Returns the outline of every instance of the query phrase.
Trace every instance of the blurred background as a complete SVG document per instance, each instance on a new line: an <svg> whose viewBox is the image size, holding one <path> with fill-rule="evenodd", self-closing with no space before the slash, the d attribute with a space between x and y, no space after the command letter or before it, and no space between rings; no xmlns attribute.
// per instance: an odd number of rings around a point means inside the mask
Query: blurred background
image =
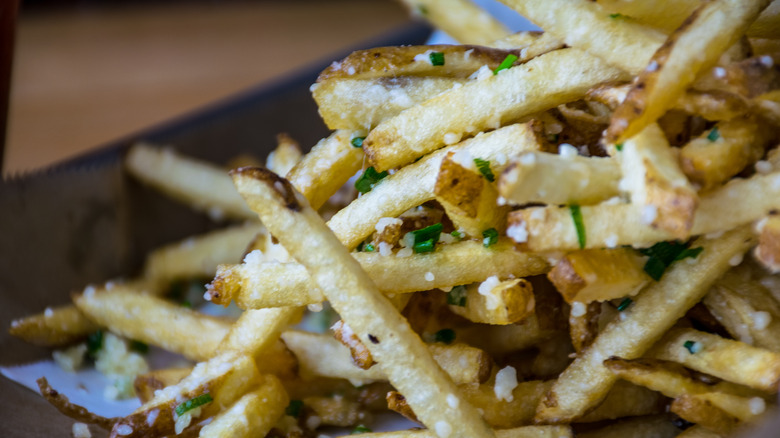
<svg viewBox="0 0 780 438"><path fill-rule="evenodd" d="M166 1L20 1L17 18L3 174L20 174L83 153L123 136L162 122L282 76L307 65L332 59L338 53L396 28L408 20L406 11L396 2L389 0L267 0L263 1Z"/></svg>

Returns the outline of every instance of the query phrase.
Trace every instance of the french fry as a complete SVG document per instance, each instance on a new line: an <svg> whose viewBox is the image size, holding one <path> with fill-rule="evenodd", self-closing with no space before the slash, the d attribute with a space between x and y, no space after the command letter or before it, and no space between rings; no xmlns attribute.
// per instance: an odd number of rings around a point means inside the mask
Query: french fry
<svg viewBox="0 0 780 438"><path fill-rule="evenodd" d="M289 403L289 399L280 380L271 375L265 375L262 382L258 388L244 395L231 406L214 417L212 421L201 429L200 437L250 437L265 436L283 414L285 409Z"/></svg>
<svg viewBox="0 0 780 438"><path fill-rule="evenodd" d="M700 198L700 203L695 215L691 235L708 234L730 229L762 218L771 211L780 207L780 173L773 172L744 179L736 179ZM642 209L630 204L602 204L595 206L581 206L586 248L613 247L617 245L630 245L645 246L661 240L672 240L674 236L641 223ZM515 211L509 214L507 234L515 240L523 250L536 252L552 250L573 250L579 248L578 236L569 207L534 207Z"/></svg>
<svg viewBox="0 0 780 438"><path fill-rule="evenodd" d="M358 402L350 400L342 396L336 396L334 397L307 397L302 400L305 407L313 411L312 416L307 418L317 417L322 425L346 427L362 424L371 423L372 417L371 413Z"/></svg>
<svg viewBox="0 0 780 438"><path fill-rule="evenodd" d="M54 348L66 346L85 338L88 334L98 330L99 326L87 318L75 307L70 304L55 308L49 308L44 312L12 321L9 333L31 344L43 347Z"/></svg>
<svg viewBox="0 0 780 438"><path fill-rule="evenodd" d="M368 369L376 364L368 349L359 339L349 327L345 324L343 320L338 320L332 327L334 338L349 349L351 358L354 365L362 369Z"/></svg>
<svg viewBox="0 0 780 438"><path fill-rule="evenodd" d="M737 119L717 124L715 128L704 133L680 149L680 161L682 169L691 182L698 184L703 191L717 187L760 159L764 155L764 150L769 141L769 133L754 117L745 119Z"/></svg>
<svg viewBox="0 0 780 438"><path fill-rule="evenodd" d="M268 156L266 160L266 168L281 176L285 176L301 159L303 154L297 141L284 132L277 135L277 147Z"/></svg>
<svg viewBox="0 0 780 438"><path fill-rule="evenodd" d="M754 255L758 261L772 273L776 273L780 272L780 215L775 214L771 214L760 222L759 233L759 241L754 251Z"/></svg>
<svg viewBox="0 0 780 438"><path fill-rule="evenodd" d="M620 166L615 160L604 158L573 156L564 156L540 152L527 152L511 160L509 165L497 181L500 195L507 200L519 205L542 202L548 204L577 204L582 205L595 204L618 195L618 183L621 177ZM549 178L550 172L555 172L561 177L553 179Z"/></svg>
<svg viewBox="0 0 780 438"><path fill-rule="evenodd" d="M533 313L535 304L532 284L521 278L491 283L472 284L466 287L465 303L462 307L459 303L449 306L451 311L473 322L485 324L500 325L514 324Z"/></svg>
<svg viewBox="0 0 780 438"><path fill-rule="evenodd" d="M479 325L455 329L456 339L470 345L478 345L492 356L501 355L529 348L549 339L558 331L554 329L540 326L540 316L538 310L516 324L502 325ZM539 303L537 299L537 308Z"/></svg>
<svg viewBox="0 0 780 438"><path fill-rule="evenodd" d="M594 301L586 305L577 305L572 307L569 317L569 328L571 341L575 351L579 353L590 345L596 337L598 333L598 324L601 313L602 303Z"/></svg>
<svg viewBox="0 0 780 438"><path fill-rule="evenodd" d="M540 146L529 124L514 124L492 132L481 135L424 157L418 162L405 167L385 178L368 193L360 197L332 217L328 225L347 248L352 249L375 230L376 223L383 217L396 217L409 209L434 199L434 189L436 178L436 171L440 166L442 159L450 151L466 151L473 157L488 161L492 172L496 174L503 170L505 165L498 162L497 157L530 150L538 150Z"/></svg>
<svg viewBox="0 0 780 438"><path fill-rule="evenodd" d="M680 438L722 438L722 436L700 425L695 425L680 433L677 437Z"/></svg>
<svg viewBox="0 0 780 438"><path fill-rule="evenodd" d="M525 426L516 428L508 429L495 430L495 434L496 438L569 438L574 437L570 426ZM386 432L361 434L366 438L436 438L438 435L431 431L427 430L405 430L407 431Z"/></svg>
<svg viewBox="0 0 780 438"><path fill-rule="evenodd" d="M670 438L678 436L680 431L670 420L669 416L645 416L619 420L620 421L597 429L583 432L577 434L578 438L616 438L629 436L636 437L641 437Z"/></svg>
<svg viewBox="0 0 780 438"><path fill-rule="evenodd" d="M485 11L466 0L449 1L435 0L403 0L402 3L406 5L412 15L422 17L447 33L460 42L467 44L486 44L505 36L510 32L502 24Z"/></svg>
<svg viewBox="0 0 780 438"><path fill-rule="evenodd" d="M338 130L325 139L319 141L288 173L289 180L310 202L313 208L319 208L353 175L359 170L363 162L363 153L361 149L353 147L350 142L354 136L354 132L343 130Z"/></svg>
<svg viewBox="0 0 780 438"><path fill-rule="evenodd" d="M505 228L505 219L510 207L497 205L498 193L496 189L485 177L477 172L473 165L473 160L469 159L468 167L455 160L456 152L449 152L442 160L434 188L436 199L444 208L447 215L457 230L463 230L469 236L480 237L482 232L491 228L502 232Z"/></svg>
<svg viewBox="0 0 780 438"><path fill-rule="evenodd" d="M412 333L408 324L381 294L371 280L349 254L337 237L328 230L327 226L301 195L285 180L261 169L245 168L232 172L236 186L252 208L256 210L262 221L296 259L304 265L334 307L368 348L388 375L388 379L405 397L423 423L439 431L446 430L454 436L470 437L491 436L492 432L480 417L477 411L466 403L447 403L446 398L450 395L458 401L457 389L436 364L420 339ZM454 418L459 419L458 428L453 428L449 421ZM301 241L298 237L307 234L306 242Z"/></svg>
<svg viewBox="0 0 780 438"><path fill-rule="evenodd" d="M156 282L169 282L174 280L205 277L215 276L217 265L224 263L236 263L240 261L249 243L259 233L265 232L261 224L249 223L244 225L231 227L186 239L182 241L161 247L153 251L147 256L143 272L143 277Z"/></svg>
<svg viewBox="0 0 780 438"><path fill-rule="evenodd" d="M134 390L141 403L145 403L154 398L154 392L163 389L168 386L175 385L190 374L193 369L189 367L184 367L180 368L167 368L155 370L136 376L133 385Z"/></svg>
<svg viewBox="0 0 780 438"><path fill-rule="evenodd" d="M371 164L380 171L410 163L419 157L480 131L494 129L527 115L581 98L589 88L599 83L623 78L623 73L576 49L563 49L544 54L522 65L505 70L482 80L475 81L426 101L385 121L372 130L364 142L364 150ZM491 111L483 110L489 106Z"/></svg>
<svg viewBox="0 0 780 438"><path fill-rule="evenodd" d="M580 48L628 72L635 74L645 67L653 54L665 40L664 35L655 29L621 17L612 17L610 13L598 4L583 0L572 1L562 0L501 0L506 4L571 47Z"/></svg>
<svg viewBox="0 0 780 438"><path fill-rule="evenodd" d="M631 359L641 356L678 319L691 307L703 297L715 279L727 269L729 260L736 255L745 253L754 241L748 228L744 227L725 234L718 240L699 239L694 244L705 248L694 263L677 263L670 268L659 282L653 284L638 295L630 308L623 311L624 317L615 320L604 329L589 348L577 358L560 376L538 407L536 420L546 422L560 422L574 419L583 415L585 411L599 402L617 379L602 363L604 359L615 356Z"/></svg>
<svg viewBox="0 0 780 438"><path fill-rule="evenodd" d="M739 423L739 419L721 409L710 402L694 395L682 395L674 400L670 407L670 411L689 422L695 423L719 435L724 436L730 435L737 427Z"/></svg>
<svg viewBox="0 0 780 438"><path fill-rule="evenodd" d="M492 47L504 49L520 49L519 57L519 61L526 61L545 53L566 47L563 42L548 32L522 31L504 37L489 44Z"/></svg>
<svg viewBox="0 0 780 438"><path fill-rule="evenodd" d="M571 304L577 302L586 304L596 301L604 301L634 295L649 282L650 278L642 269L643 262L640 256L632 249L624 248L592 249L571 252L564 256L548 273L548 277L567 302Z"/></svg>
<svg viewBox="0 0 780 438"><path fill-rule="evenodd" d="M769 351L751 346L741 342L722 338L716 335L689 329L675 329L666 334L660 342L656 344L650 354L655 357L680 363L692 369L718 377L728 381L765 391L777 392L780 382L780 355Z"/></svg>
<svg viewBox="0 0 780 438"><path fill-rule="evenodd" d="M204 315L192 310L154 296L142 294L133 289L126 289L122 286L115 286L112 290L89 288L83 293L74 297L74 304L86 315L100 326L107 327L113 332L131 339L136 339L148 344L156 345L196 361L205 360L213 356L219 344L229 331L230 325L227 321Z"/></svg>
<svg viewBox="0 0 780 438"><path fill-rule="evenodd" d="M624 177L621 182L622 188L630 193L632 204L642 207L643 223L665 231L676 238L683 240L688 239L698 203L698 195L679 166L678 161L661 130L657 124L650 124L623 144L620 162Z"/></svg>
<svg viewBox="0 0 780 438"><path fill-rule="evenodd" d="M387 373L381 365L376 366L366 369L359 368L353 364L351 356L345 346L328 336L305 332L291 330L283 333L282 338L288 347L298 357L301 371L304 376L321 376L347 379L354 382L372 383L370 382L387 380ZM489 357L484 351L462 344L443 346L436 344L430 344L428 348L439 366L457 383L468 383L485 381L489 375L492 362Z"/></svg>
<svg viewBox="0 0 780 438"><path fill-rule="evenodd" d="M125 165L129 173L141 181L200 211L206 212L214 219L220 220L227 218L246 220L256 220L256 216L246 205L236 192L226 171L212 164L180 155L169 149L162 149L143 144L137 144L129 150L125 159Z"/></svg>
<svg viewBox="0 0 780 438"><path fill-rule="evenodd" d="M465 241L439 246L433 253L415 254L407 257L383 256L377 252L369 253L363 252L351 254L375 282L382 292L395 294L422 291L437 288L446 288L481 281L491 275L524 277L542 274L548 270L547 261L537 255L515 251L508 238L500 238L497 243L487 248L479 241ZM261 263L220 266L214 280L208 289L210 300L218 304L227 304L233 300L240 308L258 308L315 304L323 300L321 293L312 282L304 267L296 263L284 263L265 261ZM426 273L432 273L433 279L426 278ZM480 260L480 263L468 263L472 260Z"/></svg>

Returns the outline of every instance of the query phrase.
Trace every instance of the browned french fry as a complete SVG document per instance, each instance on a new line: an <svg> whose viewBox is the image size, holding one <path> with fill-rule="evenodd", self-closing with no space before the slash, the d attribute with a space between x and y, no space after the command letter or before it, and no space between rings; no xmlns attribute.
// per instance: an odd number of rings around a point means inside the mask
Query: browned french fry
<svg viewBox="0 0 780 438"><path fill-rule="evenodd" d="M372 419L371 413L359 403L348 399L342 396L328 397L323 397L307 397L303 399L304 406L313 411L312 415L317 417L323 425L346 427L362 424L370 424Z"/></svg>
<svg viewBox="0 0 780 438"><path fill-rule="evenodd" d="M55 308L50 308L41 313L12 321L9 331L10 334L34 345L52 348L66 346L86 337L90 333L95 331L100 327L87 318L75 306L68 305Z"/></svg>
<svg viewBox="0 0 780 438"><path fill-rule="evenodd" d="M694 395L682 395L674 399L669 410L687 421L697 424L719 435L726 436L731 434L738 426L739 420L708 401L700 398Z"/></svg>
<svg viewBox="0 0 780 438"><path fill-rule="evenodd" d="M586 305L573 305L569 317L569 328L571 341L575 351L580 352L589 346L597 336L599 319L601 315L601 311L602 303L594 301Z"/></svg>
<svg viewBox="0 0 780 438"><path fill-rule="evenodd" d="M215 416L212 421L201 429L200 437L218 437L222 438L235 437L252 437L265 436L276 423L283 414L285 409L289 403L289 399L279 379L271 375L265 375L260 386L244 395L230 406Z"/></svg>
<svg viewBox="0 0 780 438"><path fill-rule="evenodd" d="M191 373L192 368L186 367L181 368L168 368L150 371L150 372L136 376L133 385L135 392L141 403L145 403L154 398L154 392L163 389L168 386L175 385Z"/></svg>
<svg viewBox="0 0 780 438"><path fill-rule="evenodd" d="M676 437L681 438L722 438L722 436L717 433L710 430L700 425L695 425L685 430Z"/></svg>
<svg viewBox="0 0 780 438"><path fill-rule="evenodd" d="M553 422L562 422L580 417L600 400L617 379L603 364L603 360L615 355L631 359L641 356L678 319L691 307L703 297L716 278L728 269L730 259L747 251L753 242L752 234L749 228L744 227L725 234L719 239L698 239L694 244L701 245L704 249L694 263L677 263L670 268L659 282L653 284L638 295L630 308L623 311L624 317L613 320L599 335L590 347L581 354L560 376L539 406L536 417L538 421Z"/></svg>
<svg viewBox="0 0 780 438"><path fill-rule="evenodd" d="M499 281L497 276L489 277L485 282L479 284L475 283L466 287L463 306L459 302L449 306L451 311L473 322L485 324L500 325L514 324L524 319L533 313L535 304L532 285L524 279L516 279Z"/></svg>
<svg viewBox="0 0 780 438"><path fill-rule="evenodd" d="M343 320L338 320L332 327L334 338L349 349L351 358L354 365L362 369L368 369L376 364L368 349L359 339L349 327L345 324Z"/></svg>

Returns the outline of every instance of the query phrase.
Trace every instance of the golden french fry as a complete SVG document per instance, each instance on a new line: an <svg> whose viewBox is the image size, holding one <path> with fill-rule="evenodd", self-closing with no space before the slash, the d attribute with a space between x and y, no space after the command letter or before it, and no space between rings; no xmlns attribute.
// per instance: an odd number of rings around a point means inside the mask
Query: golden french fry
<svg viewBox="0 0 780 438"><path fill-rule="evenodd" d="M369 277L349 254L343 245L306 201L287 181L261 169L245 168L233 172L234 181L238 190L260 217L269 230L308 271L333 306L354 331L387 373L389 382L402 392L423 423L439 430L448 430L454 437L490 437L492 433L474 408L465 403L449 403L445 400L450 396L458 401L457 389L436 364L425 346L393 306L380 293ZM458 427L454 429L450 422L454 418L459 419ZM298 237L303 235L309 236L305 243Z"/></svg>
<svg viewBox="0 0 780 438"><path fill-rule="evenodd" d="M70 304L56 308L49 308L41 313L19 319L13 320L8 333L36 346L54 348L69 345L85 337L100 327L87 318L75 307Z"/></svg>
<svg viewBox="0 0 780 438"><path fill-rule="evenodd" d="M134 390L141 403L145 403L154 398L155 391L163 389L168 386L175 385L191 373L192 368L186 367L181 368L168 368L150 371L150 372L136 376L133 385Z"/></svg>
<svg viewBox="0 0 780 438"><path fill-rule="evenodd" d="M693 395L682 395L674 400L670 406L670 411L689 422L695 423L719 435L726 436L731 435L739 424L739 419L721 409L713 404L709 401Z"/></svg>
<svg viewBox="0 0 780 438"><path fill-rule="evenodd" d="M570 438L574 436L570 426L525 426L509 429L494 430L496 438ZM408 430L404 431L371 433L361 434L366 438L436 438L438 435L431 431L427 430Z"/></svg>
<svg viewBox="0 0 780 438"><path fill-rule="evenodd" d="M722 438L722 436L717 433L710 430L700 425L695 425L680 433L677 437L680 438Z"/></svg>
<svg viewBox="0 0 780 438"><path fill-rule="evenodd" d="M759 223L759 239L758 244L754 251L754 254L757 260L772 273L776 273L780 272L780 215L775 214L771 214Z"/></svg>
<svg viewBox="0 0 780 438"><path fill-rule="evenodd" d="M647 416L624 419L619 420L615 423L593 430L578 433L577 437L590 438L617 438L629 436L641 436L663 438L670 438L678 436L680 431L672 422L669 416L660 415L658 416Z"/></svg>
<svg viewBox="0 0 780 438"><path fill-rule="evenodd" d="M487 129L494 129L520 118L582 97L589 88L599 83L623 78L623 73L576 49L563 49L544 54L531 60L524 64L467 84L417 105L382 123L372 130L364 142L364 150L371 164L380 171L410 163L419 157ZM483 109L489 106L491 110L487 112Z"/></svg>
<svg viewBox="0 0 780 438"><path fill-rule="evenodd" d="M277 135L277 147L268 156L266 160L266 168L281 176L285 176L301 159L303 155L300 149L298 142L284 132Z"/></svg>
<svg viewBox="0 0 780 438"><path fill-rule="evenodd" d="M484 282L479 284L474 283L466 287L463 306L460 302L450 305L451 311L473 322L485 324L500 325L514 324L534 313L535 302L531 283L521 278L501 281L496 277L491 277Z"/></svg>
<svg viewBox="0 0 780 438"><path fill-rule="evenodd" d="M598 334L598 325L601 312L602 304L596 300L586 305L581 305L572 306L569 318L569 329L571 341L575 351L580 352L586 348L591 344Z"/></svg>
<svg viewBox="0 0 780 438"><path fill-rule="evenodd" d="M704 248L694 263L681 262L673 265L659 282L653 284L639 294L630 308L623 311L624 317L614 320L600 333L591 346L580 355L560 376L539 406L536 417L538 421L553 422L569 421L582 415L602 398L617 379L602 363L612 355L632 359L640 356L691 307L703 297L716 278L728 269L730 259L747 251L753 242L752 232L744 227L725 234L719 239L699 239L693 243Z"/></svg>
<svg viewBox="0 0 780 438"><path fill-rule="evenodd" d="M218 437L222 438L235 437L250 437L265 436L284 413L285 409L289 403L289 399L279 379L272 375L265 375L259 387L244 395L231 406L216 415L212 421L201 429L200 437Z"/></svg>
<svg viewBox="0 0 780 438"><path fill-rule="evenodd" d="M435 26L443 30L461 43L470 44L486 44L503 37L510 33L502 24L485 11L467 0L446 1L440 0L401 0L406 5L412 15L421 17L429 21Z"/></svg>

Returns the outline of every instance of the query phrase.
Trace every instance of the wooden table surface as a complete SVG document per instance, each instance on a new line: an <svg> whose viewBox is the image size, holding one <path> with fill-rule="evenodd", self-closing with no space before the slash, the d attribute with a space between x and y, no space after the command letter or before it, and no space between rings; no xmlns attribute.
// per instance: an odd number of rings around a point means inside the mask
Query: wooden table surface
<svg viewBox="0 0 780 438"><path fill-rule="evenodd" d="M3 174L18 173L45 166L99 146L125 135L164 121L297 69L397 27L407 20L406 10L390 0L299 0L286 1L153 4L74 7L68 10L23 12L18 19L7 136Z"/></svg>

